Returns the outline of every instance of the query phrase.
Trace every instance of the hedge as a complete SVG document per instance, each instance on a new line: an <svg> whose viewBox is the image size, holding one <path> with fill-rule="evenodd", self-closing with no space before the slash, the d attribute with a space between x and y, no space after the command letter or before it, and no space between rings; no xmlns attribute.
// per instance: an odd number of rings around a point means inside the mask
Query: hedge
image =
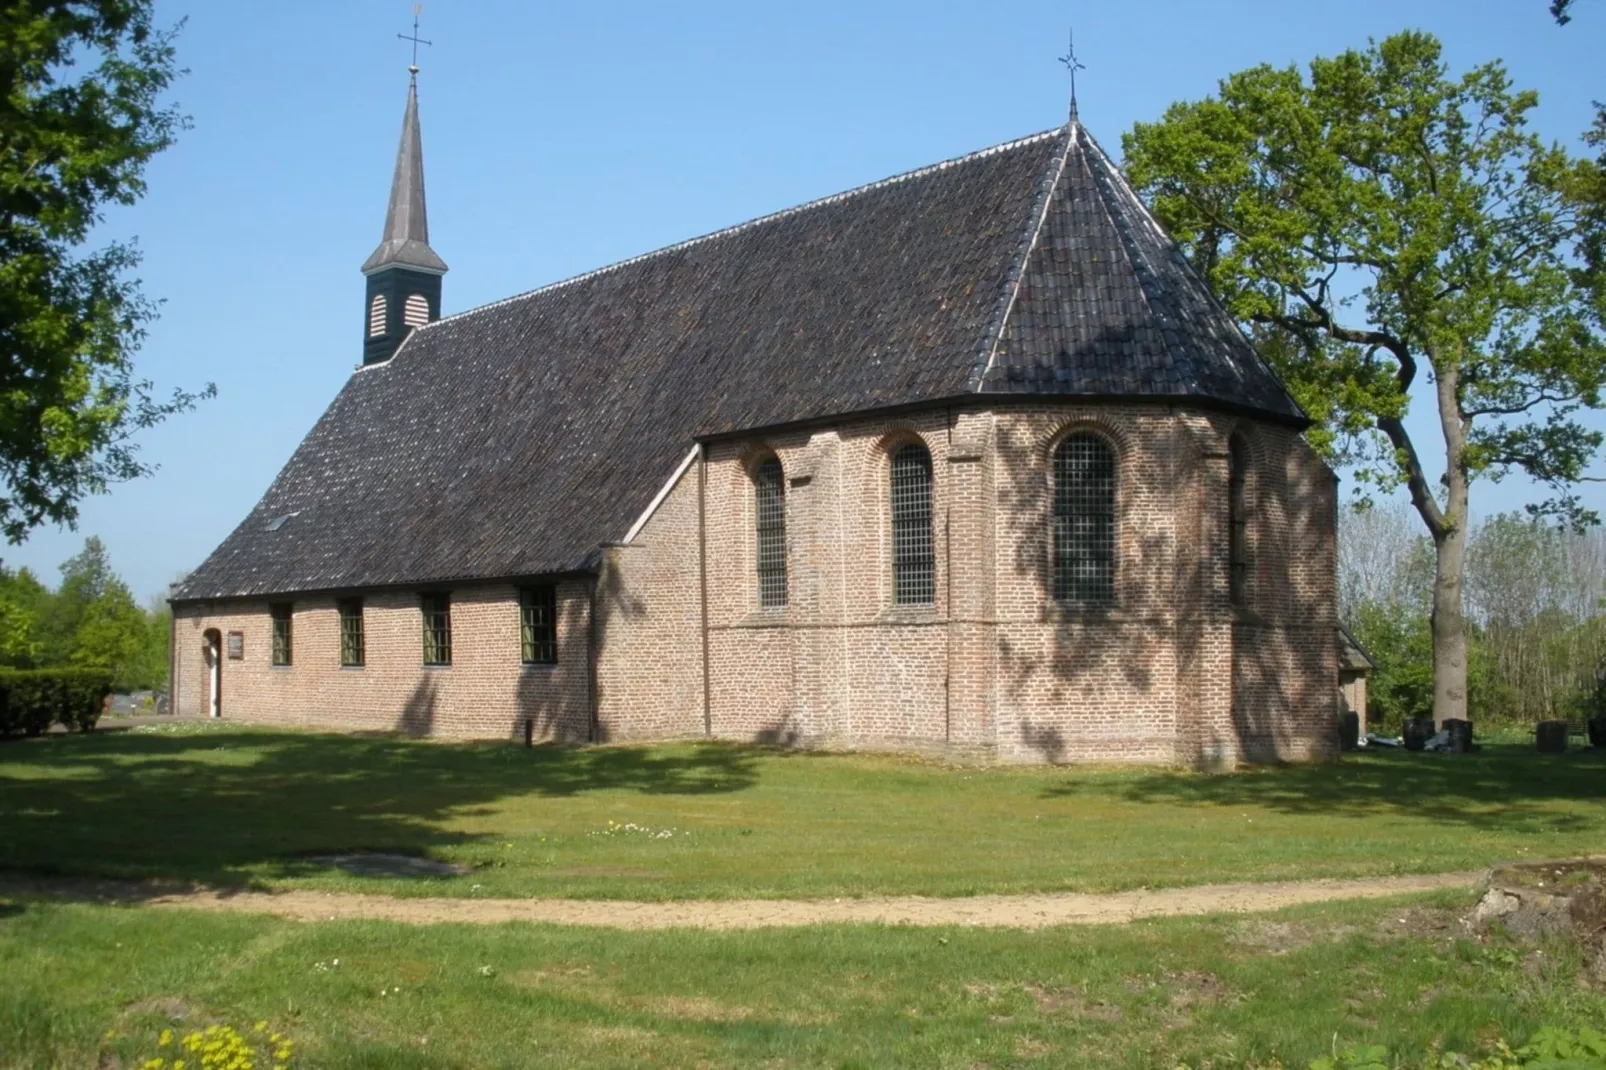
<svg viewBox="0 0 1606 1070"><path fill-rule="evenodd" d="M17 734L40 735L54 722L59 722L69 730L92 731L101 714L105 697L112 689L111 673L103 670L87 669L0 670L0 736Z"/></svg>

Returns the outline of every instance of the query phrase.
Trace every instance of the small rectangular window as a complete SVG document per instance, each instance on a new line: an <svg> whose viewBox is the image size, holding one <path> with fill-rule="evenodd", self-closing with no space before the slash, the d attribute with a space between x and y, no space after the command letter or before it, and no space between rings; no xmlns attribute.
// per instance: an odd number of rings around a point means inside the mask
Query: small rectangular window
<svg viewBox="0 0 1606 1070"><path fill-rule="evenodd" d="M292 662L292 635L293 605L281 603L270 605L271 629L271 665L276 666L290 666Z"/></svg>
<svg viewBox="0 0 1606 1070"><path fill-rule="evenodd" d="M557 662L557 630L555 590L550 584L523 588L520 593L522 661L529 664L551 664Z"/></svg>
<svg viewBox="0 0 1606 1070"><path fill-rule="evenodd" d="M361 599L347 599L338 603L340 638L340 663L342 667L362 667L365 662L363 605Z"/></svg>
<svg viewBox="0 0 1606 1070"><path fill-rule="evenodd" d="M452 645L450 611L450 597L447 593L425 594L421 602L423 630L423 660L425 665L448 666L452 663Z"/></svg>

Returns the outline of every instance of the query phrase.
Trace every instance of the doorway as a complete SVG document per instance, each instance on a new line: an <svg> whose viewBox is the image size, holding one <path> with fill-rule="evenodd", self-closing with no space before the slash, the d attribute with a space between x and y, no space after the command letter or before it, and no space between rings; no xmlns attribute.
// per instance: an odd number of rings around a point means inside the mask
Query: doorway
<svg viewBox="0 0 1606 1070"><path fill-rule="evenodd" d="M221 678L223 657L221 633L215 629L210 629L204 633L204 654L207 670L207 716L214 719L221 717Z"/></svg>

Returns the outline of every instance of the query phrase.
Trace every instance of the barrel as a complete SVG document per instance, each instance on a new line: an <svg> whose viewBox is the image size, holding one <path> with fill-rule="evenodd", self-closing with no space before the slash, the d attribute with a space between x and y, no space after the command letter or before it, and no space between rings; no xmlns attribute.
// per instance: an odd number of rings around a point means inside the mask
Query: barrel
<svg viewBox="0 0 1606 1070"><path fill-rule="evenodd" d="M1565 721L1543 721L1536 726L1536 743L1539 753L1559 754L1567 751L1568 737L1568 729Z"/></svg>
<svg viewBox="0 0 1606 1070"><path fill-rule="evenodd" d="M1462 754L1471 752L1473 748L1473 726L1471 720L1457 719L1447 719L1444 723L1444 728L1448 734L1448 743L1447 750L1452 753Z"/></svg>
<svg viewBox="0 0 1606 1070"><path fill-rule="evenodd" d="M1344 711L1340 713L1338 726L1341 749L1345 751L1353 751L1359 748L1360 726L1359 715L1353 711Z"/></svg>
<svg viewBox="0 0 1606 1070"><path fill-rule="evenodd" d="M1591 746L1597 748L1606 748L1606 715L1590 718L1587 723L1588 739Z"/></svg>
<svg viewBox="0 0 1606 1070"><path fill-rule="evenodd" d="M1426 743L1435 734L1433 718L1429 717L1415 717L1405 719L1403 726L1403 741L1406 749L1412 751L1422 751Z"/></svg>

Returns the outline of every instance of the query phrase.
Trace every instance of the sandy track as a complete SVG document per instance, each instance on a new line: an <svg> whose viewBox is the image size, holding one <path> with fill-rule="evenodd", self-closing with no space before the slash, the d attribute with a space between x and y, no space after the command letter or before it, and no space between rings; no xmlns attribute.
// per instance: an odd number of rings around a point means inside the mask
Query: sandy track
<svg viewBox="0 0 1606 1070"><path fill-rule="evenodd" d="M278 893L208 889L169 891L151 885L0 877L0 892L167 909L266 914L299 921L371 919L413 924L492 924L519 922L641 930L681 928L729 930L850 923L1031 929L1058 925L1126 923L1140 918L1268 911L1305 903L1376 898L1446 889L1470 889L1487 875L1481 871L1417 876L1223 885L1103 894L1058 893L958 898L897 897L827 900L760 900L648 902L534 899L397 898L375 895L291 891Z"/></svg>

